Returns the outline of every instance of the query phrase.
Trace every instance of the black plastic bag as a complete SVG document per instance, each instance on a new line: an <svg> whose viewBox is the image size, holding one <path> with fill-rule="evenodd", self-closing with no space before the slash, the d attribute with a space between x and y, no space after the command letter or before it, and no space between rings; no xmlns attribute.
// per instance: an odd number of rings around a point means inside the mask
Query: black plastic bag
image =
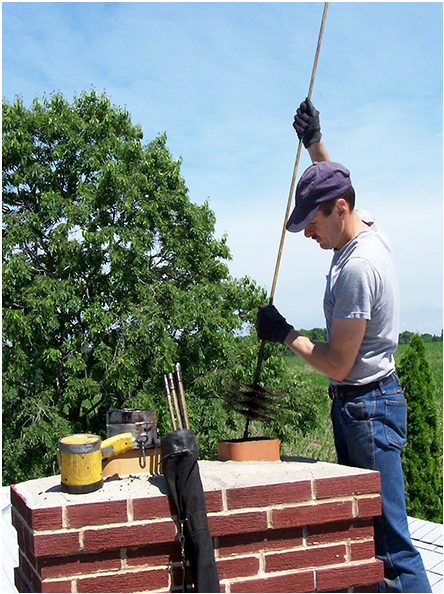
<svg viewBox="0 0 444 594"><path fill-rule="evenodd" d="M198 464L198 450L194 430L188 429L183 429L170 432L165 436L161 438L161 453L163 474L171 497L176 507L178 518L182 549L189 561L194 585L196 592L220 592L220 584L214 554L212 538L209 530L203 489ZM185 572L185 557L182 561L183 575L183 591L186 591Z"/></svg>

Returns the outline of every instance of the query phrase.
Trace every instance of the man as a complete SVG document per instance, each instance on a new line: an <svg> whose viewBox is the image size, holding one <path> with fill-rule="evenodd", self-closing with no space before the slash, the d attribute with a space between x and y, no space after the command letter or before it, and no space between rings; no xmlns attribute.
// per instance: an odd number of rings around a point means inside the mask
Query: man
<svg viewBox="0 0 444 594"><path fill-rule="evenodd" d="M384 581L378 585L380 592L432 592L420 555L411 543L405 507L405 495L401 461L401 449L406 443L406 402L395 370L394 353L397 347L399 308L398 289L393 256L388 238L373 219L355 210L355 195L348 170L338 163L331 162L321 139L319 115L310 100L306 98L297 111L293 125L308 151L313 163L302 175L297 185L294 209L287 223L287 230L293 232L304 231L305 237L315 240L322 249L334 250L324 296L324 311L327 329L327 343L314 342L298 333L272 305L259 308L256 325L259 339L282 343L330 379L331 414L338 462L345 465L378 470L381 476L382 516L375 519L375 554L384 562Z"/></svg>

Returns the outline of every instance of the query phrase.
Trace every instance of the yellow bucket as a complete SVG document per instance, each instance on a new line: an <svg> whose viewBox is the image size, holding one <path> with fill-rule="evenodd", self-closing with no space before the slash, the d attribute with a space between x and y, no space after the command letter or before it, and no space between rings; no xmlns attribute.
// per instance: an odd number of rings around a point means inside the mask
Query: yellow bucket
<svg viewBox="0 0 444 594"><path fill-rule="evenodd" d="M61 471L61 489L65 492L78 494L91 492L99 489L103 486L102 459L111 456L130 450L132 446L132 434L128 432L114 436L102 442L99 436L91 434L76 434L63 437L58 440L57 458Z"/></svg>

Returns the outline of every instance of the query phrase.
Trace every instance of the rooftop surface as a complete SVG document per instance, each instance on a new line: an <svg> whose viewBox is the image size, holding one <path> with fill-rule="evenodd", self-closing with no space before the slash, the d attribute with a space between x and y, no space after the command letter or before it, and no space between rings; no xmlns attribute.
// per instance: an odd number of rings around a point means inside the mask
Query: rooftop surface
<svg viewBox="0 0 444 594"><path fill-rule="evenodd" d="M409 524L410 532L413 543L421 555L432 589L434 593L443 593L443 525L409 517Z"/></svg>

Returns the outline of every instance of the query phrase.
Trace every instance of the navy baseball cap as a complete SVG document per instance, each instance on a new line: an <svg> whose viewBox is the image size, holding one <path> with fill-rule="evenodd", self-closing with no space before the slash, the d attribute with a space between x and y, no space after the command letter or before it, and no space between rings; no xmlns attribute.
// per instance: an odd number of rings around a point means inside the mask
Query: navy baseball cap
<svg viewBox="0 0 444 594"><path fill-rule="evenodd" d="M351 186L350 172L344 167L341 164L329 161L324 161L320 162L315 162L304 171L297 185L295 196L295 207L286 224L286 229L291 232L301 232L310 222L319 208L320 203L342 196Z"/></svg>

